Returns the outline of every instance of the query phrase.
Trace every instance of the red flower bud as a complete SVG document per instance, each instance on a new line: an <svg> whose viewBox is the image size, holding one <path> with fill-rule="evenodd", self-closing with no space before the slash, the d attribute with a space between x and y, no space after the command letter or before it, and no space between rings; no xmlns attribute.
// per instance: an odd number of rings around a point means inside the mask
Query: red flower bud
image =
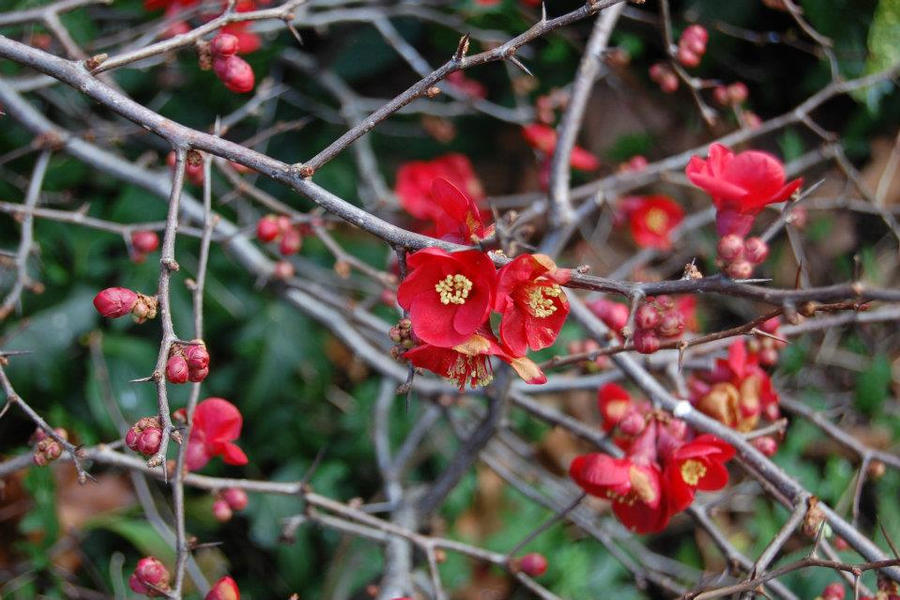
<svg viewBox="0 0 900 600"><path fill-rule="evenodd" d="M286 280L292 278L295 274L295 270L293 266L290 262L283 260L275 262L272 274L274 278L281 280ZM389 304L393 305L394 301Z"/></svg>
<svg viewBox="0 0 900 600"><path fill-rule="evenodd" d="M226 501L231 509L239 511L245 509L248 503L248 498L246 493L243 489L237 488L227 488L221 491L221 498Z"/></svg>
<svg viewBox="0 0 900 600"><path fill-rule="evenodd" d="M198 370L208 368L210 357L205 345L201 343L202 344L189 345L184 348L184 356L187 361L188 365L191 370Z"/></svg>
<svg viewBox="0 0 900 600"><path fill-rule="evenodd" d="M764 436L762 437L756 438L751 442L756 449L766 456L769 457L773 456L778 450L778 445L775 439L770 436Z"/></svg>
<svg viewBox="0 0 900 600"><path fill-rule="evenodd" d="M636 315L635 322L638 329L643 330L652 331L660 324L661 320L659 312L655 307L645 304L638 308Z"/></svg>
<svg viewBox="0 0 900 600"><path fill-rule="evenodd" d="M93 303L97 311L103 316L109 318L119 318L131 312L138 299L137 293L127 288L114 287L104 289L95 296Z"/></svg>
<svg viewBox="0 0 900 600"><path fill-rule="evenodd" d="M643 431L646 425L646 418L638 412L632 411L627 414L618 424L619 430L624 434L630 436L637 436Z"/></svg>
<svg viewBox="0 0 900 600"><path fill-rule="evenodd" d="M129 581L130 588L137 593L151 596L159 596L161 591L168 591L170 576L166 568L159 560L154 557L145 557L139 561L135 570Z"/></svg>
<svg viewBox="0 0 900 600"><path fill-rule="evenodd" d="M728 106L731 101L729 91L727 87L723 85L717 85L713 90L713 98L716 103L722 106Z"/></svg>
<svg viewBox="0 0 900 600"><path fill-rule="evenodd" d="M187 362L184 357L177 355L169 358L166 367L166 377L168 381L174 384L182 384L188 382L189 372L189 368Z"/></svg>
<svg viewBox="0 0 900 600"><path fill-rule="evenodd" d="M764 348L759 352L758 357L759 363L763 366L774 366L778 361L778 353L776 349L771 347L767 348Z"/></svg>
<svg viewBox="0 0 900 600"><path fill-rule="evenodd" d="M729 264L726 269L726 274L733 279L746 279L751 277L753 273L753 264L745 260L742 260Z"/></svg>
<svg viewBox="0 0 900 600"><path fill-rule="evenodd" d="M205 600L240 600L240 591L235 581L230 576L225 576L218 580L213 586L205 598Z"/></svg>
<svg viewBox="0 0 900 600"><path fill-rule="evenodd" d="M736 82L728 86L727 90L730 103L737 105L741 104L747 100L749 93L747 86L742 82Z"/></svg>
<svg viewBox="0 0 900 600"><path fill-rule="evenodd" d="M161 426L157 417L146 417L141 419L130 428L126 435L125 441L127 446L134 451L147 455L155 454L159 449L162 438L162 431Z"/></svg>
<svg viewBox="0 0 900 600"><path fill-rule="evenodd" d="M239 41L236 36L228 33L219 33L210 43L210 49L213 54L223 57L233 55L238 51L239 45Z"/></svg>
<svg viewBox="0 0 900 600"><path fill-rule="evenodd" d="M302 237L299 231L296 227L292 227L284 231L279 247L279 250L281 254L286 256L296 254L300 249L302 245Z"/></svg>
<svg viewBox="0 0 900 600"><path fill-rule="evenodd" d="M676 337L682 334L685 327L684 317L679 312L671 311L664 315L658 327L659 334L664 337Z"/></svg>
<svg viewBox="0 0 900 600"><path fill-rule="evenodd" d="M256 233L259 240L266 243L273 241L278 238L281 233L276 215L267 215L258 220Z"/></svg>
<svg viewBox="0 0 900 600"><path fill-rule="evenodd" d="M531 577L537 577L542 575L546 572L548 565L547 559L541 553L529 553L518 559L518 567L522 572Z"/></svg>
<svg viewBox="0 0 900 600"><path fill-rule="evenodd" d="M669 94L673 93L679 88L679 81L677 75L670 71L662 76L659 85L662 92Z"/></svg>
<svg viewBox="0 0 900 600"><path fill-rule="evenodd" d="M744 244L744 258L754 264L759 264L765 261L769 253L769 248L765 241L758 237L747 238Z"/></svg>
<svg viewBox="0 0 900 600"><path fill-rule="evenodd" d="M699 65L701 61L701 56L685 46L682 46L678 48L677 57L678 62L687 67L695 67Z"/></svg>
<svg viewBox="0 0 900 600"><path fill-rule="evenodd" d="M608 327L617 333L627 324L629 313L628 307L624 304L603 299L600 299L593 302L589 305L591 309L599 319L603 321Z"/></svg>
<svg viewBox="0 0 900 600"><path fill-rule="evenodd" d="M651 354L657 351L660 346L660 341L656 334L651 331L644 330L640 330L635 333L633 340L633 343L636 351L643 354Z"/></svg>
<svg viewBox="0 0 900 600"><path fill-rule="evenodd" d="M209 373L209 367L202 367L204 368L196 369L190 368L188 376L189 381L196 383L201 382L205 380Z"/></svg>
<svg viewBox="0 0 900 600"><path fill-rule="evenodd" d="M219 56L213 60L213 69L216 74L222 81L227 89L236 93L246 93L253 89L255 82L254 74L249 64L243 59L236 55L232 55L224 57Z"/></svg>
<svg viewBox="0 0 900 600"><path fill-rule="evenodd" d="M147 253L154 252L159 246L159 239L157 234L153 231L142 230L133 232L131 236L131 241L135 250L142 253Z"/></svg>
<svg viewBox="0 0 900 600"><path fill-rule="evenodd" d="M845 596L845 589L843 585L835 582L827 585L822 592L822 600L844 600Z"/></svg>
<svg viewBox="0 0 900 600"><path fill-rule="evenodd" d="M744 241L742 237L735 234L728 234L721 238L717 246L717 251L719 258L729 263L742 258L744 251Z"/></svg>
<svg viewBox="0 0 900 600"><path fill-rule="evenodd" d="M232 517L232 510L228 503L225 500L219 499L214 501L212 508L213 516L220 522L228 522Z"/></svg>

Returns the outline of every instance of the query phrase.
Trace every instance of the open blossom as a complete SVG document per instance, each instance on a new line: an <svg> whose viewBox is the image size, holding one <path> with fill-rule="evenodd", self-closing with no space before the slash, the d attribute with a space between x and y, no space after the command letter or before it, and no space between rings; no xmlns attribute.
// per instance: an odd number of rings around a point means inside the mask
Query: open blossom
<svg viewBox="0 0 900 600"><path fill-rule="evenodd" d="M491 233L491 228L486 228L483 221L478 207L474 200L463 192L450 181L442 177L438 177L433 180L431 188L431 196L433 201L434 213L432 219L435 224L434 237L462 244L472 244L473 238L482 239Z"/></svg>
<svg viewBox="0 0 900 600"><path fill-rule="evenodd" d="M441 211L436 207L431 195L433 181L440 176L447 180L470 197L477 203L484 198L484 192L468 158L461 154L452 153L429 161L415 161L404 163L397 171L395 190L402 206L409 214L418 219L436 221Z"/></svg>
<svg viewBox="0 0 900 600"><path fill-rule="evenodd" d="M500 336L504 343L517 355L524 355L528 349L540 350L553 344L569 312L568 300L560 285L569 280L571 275L569 269L558 269L552 259L542 254L523 254L504 266L498 273L497 291L494 302L494 310L502 314Z"/></svg>
<svg viewBox="0 0 900 600"><path fill-rule="evenodd" d="M748 233L755 217L766 205L787 200L802 184L802 177L785 183L784 167L780 160L768 153L752 150L735 154L726 146L715 143L710 146L708 160L696 156L692 157L686 168L686 175L693 184L705 190L711 197L717 209L717 229L720 237L732 233L743 236Z"/></svg>
<svg viewBox="0 0 900 600"><path fill-rule="evenodd" d="M635 462L631 457L615 458L599 452L576 457L571 464L569 472L573 481L589 494L612 501L612 510L619 520L629 529L638 533L658 532L665 528L670 518L664 498L659 466L652 463Z"/></svg>
<svg viewBox="0 0 900 600"><path fill-rule="evenodd" d="M723 488L728 483L728 472L724 464L734 456L735 452L734 448L722 440L710 434L703 434L673 450L666 462L664 473L664 479L668 489L667 494L670 510L673 514L686 508L693 502L695 490L714 491Z"/></svg>
<svg viewBox="0 0 900 600"><path fill-rule="evenodd" d="M489 384L494 377L490 361L490 356L496 356L510 365L523 380L530 384L541 384L546 382L546 376L534 362L523 356L515 356L496 339L489 331L482 329L461 344L448 348L425 344L420 345L407 351L404 355L414 366L427 369L441 376L456 382L461 391L468 385L473 388Z"/></svg>
<svg viewBox="0 0 900 600"><path fill-rule="evenodd" d="M631 233L636 244L641 247L648 247L664 250L671 249L670 232L683 221L684 212L680 205L666 195L652 195L627 198L622 204L627 216Z"/></svg>
<svg viewBox="0 0 900 600"><path fill-rule="evenodd" d="M189 470L197 470L206 465L212 457L221 456L225 463L232 465L243 465L249 461L243 450L233 443L240 435L242 424L242 415L234 405L222 398L212 397L201 401L195 409L190 437L186 453L186 465Z"/></svg>
<svg viewBox="0 0 900 600"><path fill-rule="evenodd" d="M467 250L450 253L438 248L425 248L409 256L406 262L410 272L398 288L397 299L399 304L410 313L413 331L420 339L428 344L445 348L451 348L466 341L487 319L492 305L496 287L496 271L492 261L486 254L476 250Z"/></svg>
<svg viewBox="0 0 900 600"><path fill-rule="evenodd" d="M557 135L556 130L546 124L534 123L523 127L523 135L528 144L549 158L554 153L557 143ZM593 171L599 167L599 161L593 154L581 147L576 145L572 150L570 157L570 164L573 169L585 171Z"/></svg>

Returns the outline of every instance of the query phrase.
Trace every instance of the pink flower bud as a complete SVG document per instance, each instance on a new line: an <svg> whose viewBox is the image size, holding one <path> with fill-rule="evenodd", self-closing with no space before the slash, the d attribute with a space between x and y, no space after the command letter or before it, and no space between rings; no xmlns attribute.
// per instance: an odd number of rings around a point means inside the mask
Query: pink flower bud
<svg viewBox="0 0 900 600"><path fill-rule="evenodd" d="M641 330L652 331L661 323L661 317L659 311L654 307L647 304L644 304L637 309L635 320L636 327Z"/></svg>
<svg viewBox="0 0 900 600"><path fill-rule="evenodd" d="M685 325L684 319L682 315L675 311L669 311L663 317L658 328L658 333L664 337L677 337L684 331Z"/></svg>
<svg viewBox="0 0 900 600"><path fill-rule="evenodd" d="M744 252L745 246L743 238L735 234L728 234L721 238L717 246L717 251L719 258L728 263L741 259Z"/></svg>
<svg viewBox="0 0 900 600"><path fill-rule="evenodd" d="M218 33L210 43L210 49L213 54L223 57L233 55L238 51L239 45L239 39L234 35L226 33Z"/></svg>
<svg viewBox="0 0 900 600"><path fill-rule="evenodd" d="M548 565L547 559L541 553L529 553L518 559L518 567L522 572L531 577L537 577L542 575L546 572Z"/></svg>
<svg viewBox="0 0 900 600"><path fill-rule="evenodd" d="M299 231L296 227L291 227L284 232L279 246L279 250L281 254L286 256L296 254L300 249L302 245L302 237Z"/></svg>
<svg viewBox="0 0 900 600"><path fill-rule="evenodd" d="M190 368L188 376L189 381L196 383L201 382L205 380L209 373L209 367L204 367L199 369Z"/></svg>
<svg viewBox="0 0 900 600"><path fill-rule="evenodd" d="M843 585L835 582L827 585L824 589L822 595L822 600L844 600L845 596L845 589Z"/></svg>
<svg viewBox="0 0 900 600"><path fill-rule="evenodd" d="M619 431L628 436L637 436L643 431L646 425L646 418L641 414L633 410L632 409L618 424Z"/></svg>
<svg viewBox="0 0 900 600"><path fill-rule="evenodd" d="M674 93L679 88L679 81L677 75L670 71L668 73L664 74L659 83L661 91L668 94Z"/></svg>
<svg viewBox="0 0 900 600"><path fill-rule="evenodd" d="M769 253L769 248L765 241L758 237L747 238L744 244L744 258L754 264L759 264L765 261Z"/></svg>
<svg viewBox="0 0 900 600"><path fill-rule="evenodd" d="M147 253L154 252L159 246L159 239L157 234L153 231L142 230L133 232L131 236L131 241L135 250L142 253Z"/></svg>
<svg viewBox="0 0 900 600"><path fill-rule="evenodd" d="M730 103L730 97L729 92L727 87L723 85L717 85L713 90L713 98L716 103L722 106L728 106Z"/></svg>
<svg viewBox="0 0 900 600"><path fill-rule="evenodd" d="M148 428L143 431L138 438L135 446L133 449L145 455L149 456L155 454L160 448L162 437L162 430L158 428Z"/></svg>
<svg viewBox="0 0 900 600"><path fill-rule="evenodd" d="M230 576L225 576L218 580L213 586L205 598L205 600L240 600L240 591L235 581Z"/></svg>
<svg viewBox="0 0 900 600"><path fill-rule="evenodd" d="M219 499L214 501L212 508L213 515L219 522L228 522L232 517L232 509L225 500Z"/></svg>
<svg viewBox="0 0 900 600"><path fill-rule="evenodd" d="M779 405L773 402L765 405L763 409L763 414L766 419L773 422L779 419L781 415Z"/></svg>
<svg viewBox="0 0 900 600"><path fill-rule="evenodd" d="M278 238L281 233L277 219L274 215L267 215L258 220L256 232L257 238L261 241L267 243L273 241Z"/></svg>
<svg viewBox="0 0 900 600"><path fill-rule="evenodd" d="M778 445L774 438L770 436L763 436L752 440L751 442L756 449L766 456L769 457L773 456L777 451Z"/></svg>
<svg viewBox="0 0 900 600"><path fill-rule="evenodd" d="M657 351L660 346L660 340L653 331L640 330L635 333L633 340L633 343L636 351L643 354L651 354Z"/></svg>
<svg viewBox="0 0 900 600"><path fill-rule="evenodd" d="M249 64L243 59L235 55L224 57L224 59L214 59L214 70L223 82L226 88L235 93L246 93L253 89L255 82L254 74ZM216 65L222 63L217 70Z"/></svg>
<svg viewBox="0 0 900 600"><path fill-rule="evenodd" d="M686 39L695 40L705 46L708 40L709 34L705 27L695 24L694 24L687 27L682 34L681 39Z"/></svg>
<svg viewBox="0 0 900 600"><path fill-rule="evenodd" d="M778 363L778 353L776 349L769 347L763 349L759 352L758 357L759 363L763 366L771 367Z"/></svg>
<svg viewBox="0 0 900 600"><path fill-rule="evenodd" d="M169 583L170 575L166 568L159 560L154 557L145 557L140 560L132 576L129 580L129 585L133 591L150 596L160 595L155 590L167 591L169 588Z"/></svg>
<svg viewBox="0 0 900 600"><path fill-rule="evenodd" d="M730 103L736 105L741 104L747 100L749 93L747 86L742 82L736 82L728 86L727 90Z"/></svg>
<svg viewBox="0 0 900 600"><path fill-rule="evenodd" d="M739 280L740 279L746 279L751 277L753 273L753 264L745 260L739 260L728 265L726 269L726 274L733 279Z"/></svg>
<svg viewBox="0 0 900 600"><path fill-rule="evenodd" d="M245 509L248 503L248 498L246 493L243 489L237 488L227 488L221 491L221 496L223 500L225 500L232 509L238 511Z"/></svg>
<svg viewBox="0 0 900 600"><path fill-rule="evenodd" d="M191 370L202 369L208 367L210 359L208 352L205 345L201 343L202 344L189 345L184 348L184 355L189 367Z"/></svg>
<svg viewBox="0 0 900 600"><path fill-rule="evenodd" d="M127 288L113 287L104 289L95 296L93 303L97 311L103 316L109 318L118 318L130 313L138 299L137 293Z"/></svg>
<svg viewBox="0 0 900 600"><path fill-rule="evenodd" d="M617 333L627 324L629 314L629 310L626 305L604 299L600 299L591 303L589 306L596 316L606 324L611 329Z"/></svg>
<svg viewBox="0 0 900 600"><path fill-rule="evenodd" d="M701 61L701 56L685 46L680 46L677 52L677 61L683 65L690 68L698 66Z"/></svg>
<svg viewBox="0 0 900 600"><path fill-rule="evenodd" d="M188 382L189 372L189 368L186 360L182 356L177 355L170 357L167 363L165 374L168 381L174 384L182 384Z"/></svg>
<svg viewBox="0 0 900 600"><path fill-rule="evenodd" d="M626 163L629 171L640 171L644 169L649 165L648 160L643 155L637 155L633 157Z"/></svg>

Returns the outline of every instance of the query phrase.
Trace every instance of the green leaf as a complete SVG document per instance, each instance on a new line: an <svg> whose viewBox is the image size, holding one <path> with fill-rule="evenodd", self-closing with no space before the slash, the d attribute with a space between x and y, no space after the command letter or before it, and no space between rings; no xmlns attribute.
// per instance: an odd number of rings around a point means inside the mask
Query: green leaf
<svg viewBox="0 0 900 600"><path fill-rule="evenodd" d="M173 565L175 558L173 547L162 538L148 521L129 518L118 515L106 515L88 521L84 526L84 530L106 530L121 536L132 544L144 556L154 556L158 558L164 563Z"/></svg>
<svg viewBox="0 0 900 600"><path fill-rule="evenodd" d="M856 398L857 404L862 411L870 415L880 413L883 402L887 396L892 377L890 362L884 355L877 355L867 369L858 375L856 383Z"/></svg>

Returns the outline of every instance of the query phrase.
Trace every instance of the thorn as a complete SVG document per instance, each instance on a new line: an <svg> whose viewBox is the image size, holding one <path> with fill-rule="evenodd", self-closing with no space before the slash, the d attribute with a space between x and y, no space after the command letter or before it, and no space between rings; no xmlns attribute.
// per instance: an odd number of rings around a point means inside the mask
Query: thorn
<svg viewBox="0 0 900 600"><path fill-rule="evenodd" d="M467 34L463 35L458 44L458 46L453 56L453 62L460 62L464 58L467 53L469 49L470 36L467 32Z"/></svg>
<svg viewBox="0 0 900 600"><path fill-rule="evenodd" d="M514 55L511 56L506 59L520 69L529 76L534 77L533 73Z"/></svg>
<svg viewBox="0 0 900 600"><path fill-rule="evenodd" d="M547 21L547 19L546 2L542 2L541 5L541 21L542 23Z"/></svg>

